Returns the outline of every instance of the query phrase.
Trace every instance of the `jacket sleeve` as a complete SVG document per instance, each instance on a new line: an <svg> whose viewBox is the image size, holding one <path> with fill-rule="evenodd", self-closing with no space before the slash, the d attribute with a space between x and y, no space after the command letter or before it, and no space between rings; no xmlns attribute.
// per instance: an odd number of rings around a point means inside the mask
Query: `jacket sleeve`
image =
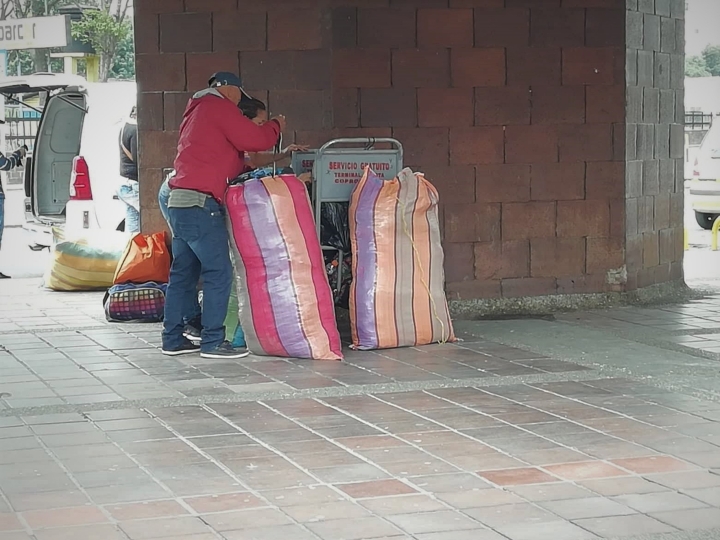
<svg viewBox="0 0 720 540"><path fill-rule="evenodd" d="M223 132L232 145L240 152L256 152L267 151L277 144L280 133L279 125L273 121L268 122L262 125L258 125L253 122L242 114L239 109L235 108L233 114L225 114L226 111L222 111L219 116Z"/></svg>
<svg viewBox="0 0 720 540"><path fill-rule="evenodd" d="M8 157L1 153L0 154L0 171L8 171L14 168L21 163L21 156L18 150Z"/></svg>

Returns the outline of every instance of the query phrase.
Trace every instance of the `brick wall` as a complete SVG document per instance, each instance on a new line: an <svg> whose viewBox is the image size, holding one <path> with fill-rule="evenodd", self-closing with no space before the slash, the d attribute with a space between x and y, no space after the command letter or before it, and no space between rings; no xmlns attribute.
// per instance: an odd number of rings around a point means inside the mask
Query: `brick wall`
<svg viewBox="0 0 720 540"><path fill-rule="evenodd" d="M642 259L654 237L657 244L658 261L647 251L647 266L631 268L635 284L669 255L660 242L677 232L656 213L638 234L624 224L633 221L631 199L626 200L626 125L626 25L626 0L253 0L140 0L135 10L141 151L141 194L144 229L161 227L155 195L162 169L173 162L179 120L190 93L201 88L213 70L240 70L250 92L269 102L272 111L288 115L292 137L299 143L316 146L335 136L393 136L404 142L406 164L425 172L441 191L448 295L457 300L623 290L626 284L616 276L626 263L625 242L629 242L628 258L637 256L637 240L642 241ZM663 184L652 191L630 191L632 174L627 174L628 191L637 201L653 199L660 209L663 195L678 204ZM653 271L653 281L662 280L662 273ZM657 17L661 30L670 23ZM661 8L664 0L648 1Z"/></svg>
<svg viewBox="0 0 720 540"><path fill-rule="evenodd" d="M628 37L627 48L626 221L628 288L636 288L682 278L684 196L684 3L667 0L632 0L628 2L627 19Z"/></svg>

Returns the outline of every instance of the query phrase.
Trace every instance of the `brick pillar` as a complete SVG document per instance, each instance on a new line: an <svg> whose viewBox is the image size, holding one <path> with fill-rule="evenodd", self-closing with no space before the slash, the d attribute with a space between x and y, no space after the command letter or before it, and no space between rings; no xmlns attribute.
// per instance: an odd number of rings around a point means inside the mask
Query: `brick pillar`
<svg viewBox="0 0 720 540"><path fill-rule="evenodd" d="M141 148L141 200L144 229L151 230L162 225L155 197L161 169L172 165L180 117L189 94L203 87L211 71L240 69L248 90L268 102L272 112L287 114L292 132L285 139L315 146L337 136L393 136L404 142L406 164L426 173L441 192L448 296L459 304L476 305L477 300L502 302L517 297L625 291L681 277L682 166L676 158L682 141L682 0L311 0L255 0L251 3L229 0L142 0L135 11Z"/></svg>
<svg viewBox="0 0 720 540"><path fill-rule="evenodd" d="M682 278L684 205L684 2L665 0L635 0L627 3L627 46L626 71L627 75L626 176L626 260L628 275L628 289L641 288Z"/></svg>

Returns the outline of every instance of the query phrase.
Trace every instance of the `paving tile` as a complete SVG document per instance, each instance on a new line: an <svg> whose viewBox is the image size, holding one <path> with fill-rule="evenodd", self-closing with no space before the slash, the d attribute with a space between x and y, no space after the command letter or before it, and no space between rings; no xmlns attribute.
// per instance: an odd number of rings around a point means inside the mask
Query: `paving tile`
<svg viewBox="0 0 720 540"><path fill-rule="evenodd" d="M537 524L547 522L557 521L559 519L555 515L531 504L525 503L514 504L484 508L474 508L464 510L465 513L491 528L496 529L507 526L514 525L522 525L526 527Z"/></svg>
<svg viewBox="0 0 720 540"><path fill-rule="evenodd" d="M317 540L317 536L298 525L283 525L285 526L255 528L242 531L227 531L223 533L223 537L227 540L276 540L280 539L295 540ZM218 540L213 534L212 540ZM186 540L195 540L195 538L189 538ZM197 540L207 540L205 538Z"/></svg>
<svg viewBox="0 0 720 540"><path fill-rule="evenodd" d="M475 490L452 492L448 492L437 494L438 499L458 509L484 508L501 506L513 504L524 503L524 499L515 494L499 489L477 489Z"/></svg>
<svg viewBox="0 0 720 540"><path fill-rule="evenodd" d="M567 520L575 520L589 518L617 516L635 514L635 511L617 502L607 498L597 497L591 497L589 498L579 498L568 500L540 502L539 505L544 508Z"/></svg>
<svg viewBox="0 0 720 540"><path fill-rule="evenodd" d="M109 521L99 508L90 506L83 506L81 507L71 507L59 509L30 511L22 513L22 517L32 529L40 529L52 527L57 527L94 524Z"/></svg>
<svg viewBox="0 0 720 540"><path fill-rule="evenodd" d="M37 540L127 540L127 536L115 525L90 525L92 526L67 527L48 529L35 531L34 533Z"/></svg>
<svg viewBox="0 0 720 540"><path fill-rule="evenodd" d="M559 480L536 468L518 468L516 469L510 469L490 471L481 471L478 474L488 481L500 486L508 486L534 484L549 483Z"/></svg>
<svg viewBox="0 0 720 540"><path fill-rule="evenodd" d="M517 524L498 527L497 530L511 540L597 540L598 537L594 534L575 525L564 521L553 521L549 522L536 523L531 526Z"/></svg>
<svg viewBox="0 0 720 540"><path fill-rule="evenodd" d="M246 492L229 493L199 497L184 498L184 502L192 508L196 512L200 514L212 513L266 506L267 504L256 496Z"/></svg>
<svg viewBox="0 0 720 540"><path fill-rule="evenodd" d="M243 530L252 528L267 527L289 524L291 521L289 517L279 510L270 508L262 508L260 509L254 509L203 515L203 520L212 528L220 532L236 530Z"/></svg>
<svg viewBox="0 0 720 540"><path fill-rule="evenodd" d="M512 486L508 487L508 490L531 502L556 501L560 501L572 499L582 499L593 496L592 492L588 490L571 483L564 482L561 483Z"/></svg>
<svg viewBox="0 0 720 540"><path fill-rule="evenodd" d="M636 514L636 515L596 518L577 520L575 524L597 535L602 538L613 538L630 537L677 532L677 529L645 515Z"/></svg>
<svg viewBox="0 0 720 540"><path fill-rule="evenodd" d="M635 473L644 475L654 473L665 473L695 469L696 467L688 463L670 456L649 456L647 457L621 459L613 460L612 463L617 466Z"/></svg>
<svg viewBox="0 0 720 540"><path fill-rule="evenodd" d="M695 453L693 452L685 453L676 454L689 462L704 468L720 468L720 452L714 451L709 452L703 452Z"/></svg>
<svg viewBox="0 0 720 540"><path fill-rule="evenodd" d="M506 540L506 537L501 536L497 533L490 530L485 530L473 529L475 530L461 531L456 531L433 533L419 534L415 536L417 540Z"/></svg>
<svg viewBox="0 0 720 540"><path fill-rule="evenodd" d="M711 506L720 507L720 489L714 488L705 488L703 489L698 489L684 490L684 494L701 501Z"/></svg>
<svg viewBox="0 0 720 540"><path fill-rule="evenodd" d="M313 476L326 483L332 484L344 482L368 482L388 478L389 475L374 465L366 463L358 463L360 464L313 469L309 471Z"/></svg>
<svg viewBox="0 0 720 540"><path fill-rule="evenodd" d="M15 511L20 512L39 510L46 510L84 505L89 503L88 497L81 492L76 490L71 490L67 491L38 493L26 493L7 496Z"/></svg>
<svg viewBox="0 0 720 540"><path fill-rule="evenodd" d="M378 480L378 481L354 483L348 484L338 484L337 487L350 496L356 499L370 498L388 496L416 493L416 490L409 485L398 480Z"/></svg>
<svg viewBox="0 0 720 540"><path fill-rule="evenodd" d="M614 496L640 494L668 491L665 487L639 477L631 476L633 477L621 477L593 480L585 480L578 484L600 495L610 497Z"/></svg>
<svg viewBox="0 0 720 540"><path fill-rule="evenodd" d="M627 495L616 497L615 500L636 510L643 513L664 512L700 508L705 506L704 504L683 494L672 492L663 492L659 493L655 493L636 495Z"/></svg>
<svg viewBox="0 0 720 540"><path fill-rule="evenodd" d="M206 524L198 518L194 517L176 517L170 518L121 522L120 527L127 535L132 540L142 540L160 538L173 538L173 540L180 535L184 535L201 534L210 532Z"/></svg>
<svg viewBox="0 0 720 540"><path fill-rule="evenodd" d="M364 540L377 539L383 537L391 537L400 535L402 532L394 526L376 517L370 517L366 518L360 518L340 520L328 521L317 523L308 523L307 527L324 540Z"/></svg>
<svg viewBox="0 0 720 540"><path fill-rule="evenodd" d="M442 493L469 490L487 489L492 487L486 481L473 474L467 473L453 473L427 476L418 476L413 478L412 483L417 486L432 493Z"/></svg>
<svg viewBox="0 0 720 540"><path fill-rule="evenodd" d="M140 503L106 506L105 510L110 513L113 518L118 521L127 521L139 519L158 518L184 515L189 513L179 503L173 500L167 500L165 501L149 501Z"/></svg>
<svg viewBox="0 0 720 540"><path fill-rule="evenodd" d="M387 519L403 531L412 534L452 531L461 530L484 529L479 523L459 513L448 510L435 511L407 514L390 515Z"/></svg>
<svg viewBox="0 0 720 540"><path fill-rule="evenodd" d="M662 522L684 531L713 529L720 528L720 509L716 508L701 508L703 509L683 510L671 512L652 513L652 517Z"/></svg>
<svg viewBox="0 0 720 540"><path fill-rule="evenodd" d="M379 516L385 516L425 512L430 512L443 510L447 507L437 500L425 495L402 495L404 496L387 497L383 497L371 499L364 499L359 502L361 505Z"/></svg>
<svg viewBox="0 0 720 540"><path fill-rule="evenodd" d="M720 490L720 475L705 471L685 471L687 472L656 475L647 475L648 480L673 489L698 489L711 487L715 487Z"/></svg>
<svg viewBox="0 0 720 540"><path fill-rule="evenodd" d="M307 487L284 489L280 490L262 491L261 494L273 505L283 508L300 505L317 504L325 504L330 502L346 500L343 496L336 491L326 486L307 486Z"/></svg>
<svg viewBox="0 0 720 540"><path fill-rule="evenodd" d="M85 489L87 494L93 502L100 505L117 504L132 502L138 502L167 499L170 494L162 487L156 483L150 483L109 486Z"/></svg>
<svg viewBox="0 0 720 540"><path fill-rule="evenodd" d="M551 465L544 468L551 473L566 480L577 481L592 479L616 477L629 474L609 464L598 461L593 462L585 462L565 464Z"/></svg>
<svg viewBox="0 0 720 540"><path fill-rule="evenodd" d="M288 507L283 509L284 512L296 521L300 523L317 522L353 518L369 517L371 515L368 510L357 504L347 501L338 501L318 505L314 504Z"/></svg>
<svg viewBox="0 0 720 540"><path fill-rule="evenodd" d="M7 531L14 531L23 530L24 528L14 514L4 512L0 514L0 531L4 532Z"/></svg>

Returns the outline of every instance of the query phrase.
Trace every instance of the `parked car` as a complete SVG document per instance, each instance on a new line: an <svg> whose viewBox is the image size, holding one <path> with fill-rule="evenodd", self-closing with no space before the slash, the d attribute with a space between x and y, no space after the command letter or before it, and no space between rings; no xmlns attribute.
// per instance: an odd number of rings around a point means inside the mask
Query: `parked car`
<svg viewBox="0 0 720 540"><path fill-rule="evenodd" d="M705 229L711 229L714 222L720 215L720 122L713 121L708 131L699 147L691 158L691 180L689 192L691 205L699 225Z"/></svg>
<svg viewBox="0 0 720 540"><path fill-rule="evenodd" d="M122 180L119 174L119 134L125 120L136 100L136 84L132 82L88 83L81 77L63 74L39 74L22 77L0 78L0 93L18 100L25 94L45 93L45 100L32 154L28 156L25 169L25 199L26 222L23 228L27 231L29 248L37 250L52 246L52 226L61 226L68 232L73 230L92 229L124 230L125 206L117 197L117 189Z"/></svg>

